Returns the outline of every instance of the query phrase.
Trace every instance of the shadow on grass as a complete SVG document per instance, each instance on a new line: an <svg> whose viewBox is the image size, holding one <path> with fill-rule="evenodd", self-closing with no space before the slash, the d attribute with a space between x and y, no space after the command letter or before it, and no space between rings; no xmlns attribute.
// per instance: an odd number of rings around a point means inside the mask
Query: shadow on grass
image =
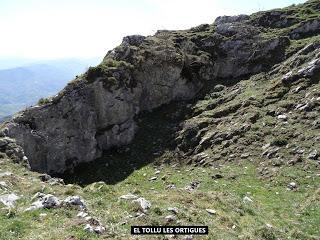
<svg viewBox="0 0 320 240"><path fill-rule="evenodd" d="M191 105L195 105L199 99L204 99L205 96L213 91L213 87L217 84L223 84L230 87L240 80L238 79L215 79L215 81L207 82L203 89L199 92L195 98L187 102L185 101L174 102L160 107L153 111L140 114L136 119L139 129L132 143L126 146L106 151L102 157L92 162L79 164L75 169L73 173L67 172L62 175L58 176L64 179L65 183L72 183L84 186L99 181L103 181L107 184L115 184L124 180L136 170L152 163L156 164L160 162L164 163L175 162L180 162L181 155L175 154L176 144L175 138L181 122L189 118L193 113Z"/></svg>
<svg viewBox="0 0 320 240"><path fill-rule="evenodd" d="M87 163L83 163L76 167L73 173L66 172L61 176L66 183L74 183L84 186L94 182L103 181L108 184L115 184L127 178L134 171L154 162L160 155L166 161L164 156L166 152L170 151L172 153L176 147L174 139L180 123L185 119L187 108L185 102L178 102L163 106L152 112L141 114L136 120L138 124L139 128L134 140L131 144L123 147L106 151L101 158L97 159L93 162ZM169 157L167 161L171 161Z"/></svg>

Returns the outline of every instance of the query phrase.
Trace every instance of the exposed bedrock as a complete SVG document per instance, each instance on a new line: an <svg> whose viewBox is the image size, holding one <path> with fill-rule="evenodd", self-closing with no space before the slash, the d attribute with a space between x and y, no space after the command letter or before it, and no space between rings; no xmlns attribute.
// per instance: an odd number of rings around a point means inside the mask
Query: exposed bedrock
<svg viewBox="0 0 320 240"><path fill-rule="evenodd" d="M266 37L262 35L260 29L249 24L247 15L233 18L220 18L214 25L204 25L184 31L158 31L156 35L147 37L139 36L133 36L125 37L121 45L109 52L101 64L96 67L90 69L84 74L78 77L56 96L48 100L46 104L33 107L19 113L2 127L2 135L14 139L23 149L25 154L28 158L31 168L37 171L52 173L60 173L71 169L81 162L88 162L100 157L103 151L115 147L127 144L132 141L137 130L134 117L142 111L149 111L175 100L187 100L195 97L198 92L209 82L213 83L218 78L236 78L270 69L273 65L283 60L285 55L285 49L289 44L288 37Z"/></svg>

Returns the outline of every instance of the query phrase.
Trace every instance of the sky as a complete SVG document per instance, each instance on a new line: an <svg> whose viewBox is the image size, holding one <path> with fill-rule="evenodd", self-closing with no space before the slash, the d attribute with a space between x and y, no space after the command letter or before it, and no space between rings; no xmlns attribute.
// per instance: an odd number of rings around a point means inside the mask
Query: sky
<svg viewBox="0 0 320 240"><path fill-rule="evenodd" d="M36 59L78 58L103 57L111 49L120 44L124 36L133 34L150 35L159 29L184 29L196 26L203 23L213 23L215 18L222 15L230 15L247 14L263 10L282 7L305 2L305 0L0 0L0 59L19 58Z"/></svg>

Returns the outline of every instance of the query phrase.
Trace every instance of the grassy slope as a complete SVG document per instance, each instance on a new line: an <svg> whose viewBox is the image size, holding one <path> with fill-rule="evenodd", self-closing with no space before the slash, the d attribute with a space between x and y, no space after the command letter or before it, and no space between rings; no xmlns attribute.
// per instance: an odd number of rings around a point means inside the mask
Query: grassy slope
<svg viewBox="0 0 320 240"><path fill-rule="evenodd" d="M319 164L315 161L307 159L306 155L313 149L319 149L319 144L315 140L320 133L318 128L312 128L312 123L317 119L318 107L304 114L292 110L292 106L305 101L309 96L319 92L319 82L310 84L302 81L290 87L278 85L278 79L273 76L269 79L262 75L258 75L250 79L229 87L221 93L209 93L198 101L190 105L182 104L166 106L159 110L141 117L138 123L143 127L129 148L110 151L94 165L88 164L78 168L75 175L65 176L67 181L75 184L51 186L38 180L37 173L31 172L5 158L0 159L0 172L11 171L15 175L0 178L9 185L8 192L14 192L23 197L17 203L17 207L9 212L5 209L0 209L0 239L135 239L129 234L131 225L166 225L164 217L173 214L167 211L167 207L178 207L177 225L209 225L210 236L197 239L320 239L320 177ZM174 142L179 130L179 124L184 121L194 121L196 127L202 121L210 125L205 133L220 132L228 132L245 122L255 113L260 113L259 118L251 124L251 129L237 138L235 142L218 144L203 148L210 159L206 167L194 167L183 164L187 159L176 155ZM70 208L40 210L27 213L22 211L31 204L33 195L39 191L56 195L62 199L70 195L80 195L86 200L90 213L102 221L108 228L107 233L100 236L83 231L84 224L76 217L78 210ZM146 216L138 218L129 218L137 212L136 207L129 202L119 200L120 195L133 193L150 200L153 205ZM261 157L261 147L267 143L278 143L283 141L288 147L280 146L278 159L266 159ZM291 40L291 46L287 51L289 56L310 42L317 41L319 37ZM291 166L286 163L294 157L290 152L297 146L306 150L301 163ZM288 124L280 121L266 112L279 109L289 116ZM192 192L183 189L193 181L200 181L199 188ZM287 190L287 184L293 181L299 185L295 192ZM156 181L149 181L155 174L156 169L161 171ZM217 215L211 215L206 212L207 208L216 209ZM253 199L252 203L242 202L245 195ZM219 172L224 178L215 180L211 177ZM168 184L175 184L177 189L167 189ZM241 159L242 153L251 153L246 159ZM296 93L292 91L300 86L302 90ZM154 239L167 239L160 235ZM153 239L150 237L139 237L139 239ZM305 18L301 11L298 17ZM6 192L0 188L0 194ZM241 90L234 94L235 89Z"/></svg>
<svg viewBox="0 0 320 240"><path fill-rule="evenodd" d="M148 165L134 172L125 180L113 185L108 185L102 182L95 183L82 187L75 185L61 185L51 186L38 180L36 173L32 173L19 166L7 161L1 161L1 171L12 171L15 175L1 178L10 185L10 190L24 196L17 203L17 207L8 214L3 208L0 215L0 239L66 239L72 236L76 239L134 239L130 234L130 225L166 225L164 217L171 214L167 211L167 207L177 207L179 211L176 217L180 225L191 225L200 224L209 226L210 232L209 237L199 237L195 239L271 239L282 238L301 239L318 239L320 235L319 229L320 219L320 173L314 162L310 162L292 167L284 166L271 168L272 176L263 176L259 173L260 165L258 160L250 159L236 164L232 163L216 168L208 168L165 165L158 166ZM32 195L38 191L54 194L62 199L67 196L77 194L81 195L87 202L90 212L104 223L108 228L108 233L99 237L94 234L86 233L76 216L77 209L51 209L25 213L23 209L30 205ZM128 218L129 214L133 216L137 209L129 202L117 199L122 195L130 192L142 196L151 201L152 206L147 215L140 218ZM193 181L200 181L199 188L190 193L183 188ZM287 191L287 184L292 181L298 182L298 191ZM158 179L154 181L147 180L155 175L155 169L161 169ZM217 215L211 215L206 212L207 207L217 211ZM222 174L224 178L216 180L211 177L217 173ZM244 195L249 197L254 201L250 203L243 202ZM166 189L167 184L175 184L177 189ZM149 237L142 237L138 239L152 239ZM166 239L160 236L154 239ZM165 181L160 178L166 176ZM48 215L42 217L43 212Z"/></svg>
<svg viewBox="0 0 320 240"><path fill-rule="evenodd" d="M0 172L7 171L13 172L14 176L1 178L0 181L4 181L10 186L9 191L24 196L17 202L17 207L9 215L7 210L2 209L0 215L0 239L130 239L134 239L130 234L130 225L166 225L165 216L173 214L167 211L167 207L177 207L179 211L177 218L179 225L208 225L211 233L208 237L198 237L194 239L319 239L320 203L320 175L319 166L316 161L304 159L302 163L290 167L286 162L292 158L285 148L281 149L283 163L275 166L274 159L268 160L260 158L260 146L273 139L275 132L270 131L278 123L273 117L265 116L255 123L251 131L241 138L236 146L253 138L260 132L266 132L265 143L259 139L255 144L246 146L244 151L233 149L237 156L233 162L215 161L212 167L195 167L177 164L179 159L175 156L171 145L176 125L186 116L179 113L185 110L177 105L163 107L165 108L142 117L139 124L144 127L128 150L124 149L109 152L94 165L88 164L79 168L76 174L65 178L69 182L74 182L82 185L63 185L51 186L38 180L37 173L33 173L20 166L3 159L0 164ZM80 195L86 200L91 214L101 220L108 228L108 232L101 236L87 233L83 230L84 224L76 217L78 210L61 208L62 209L41 210L30 213L22 211L32 203L31 198L37 191L54 194L62 199L70 195ZM152 206L147 215L140 218L130 218L129 215L135 215L138 209L129 202L119 200L120 195L134 193L151 201ZM246 86L238 98L245 99L253 93L259 95L254 81L246 81L240 84ZM183 189L193 181L200 181L200 187L191 193ZM298 121L292 125L283 124L283 128L296 128L300 133L306 127ZM293 181L298 184L298 191L287 191L287 184ZM209 99L195 103L193 109L206 108L203 104L213 100ZM241 160L239 156L245 151L252 154L247 160ZM217 152L221 152L218 145L209 155L214 159ZM155 174L156 168L161 170L157 180L149 181ZM254 203L243 203L243 196L251 197ZM207 208L216 209L217 215L211 215L206 212ZM215 180L211 177L217 173L222 174L224 178ZM310 147L309 141L300 141L302 147ZM166 189L169 184L175 184L177 189ZM263 126L262 122L270 123L270 128ZM310 136L317 134L315 130L310 130ZM261 171L264 167L268 168L268 173ZM160 235L154 239L167 239ZM153 239L149 237L141 237L138 239ZM228 127L221 125L220 130ZM259 88L266 87L259 83ZM233 101L240 101L236 97Z"/></svg>

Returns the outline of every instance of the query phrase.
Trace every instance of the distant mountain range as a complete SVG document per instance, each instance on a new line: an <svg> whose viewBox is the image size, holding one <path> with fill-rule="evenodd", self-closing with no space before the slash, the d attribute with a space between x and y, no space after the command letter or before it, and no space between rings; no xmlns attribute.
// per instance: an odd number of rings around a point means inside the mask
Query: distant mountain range
<svg viewBox="0 0 320 240"><path fill-rule="evenodd" d="M6 62L2 59L0 61L0 121L6 117L26 107L34 104L42 97L47 97L55 94L65 86L68 81L72 80L75 76L84 72L89 66L93 66L99 63L99 58L92 58L90 59L66 59L42 61L31 63L17 67L5 69L1 69L5 66L14 66L13 60L9 59L7 64L1 64Z"/></svg>

